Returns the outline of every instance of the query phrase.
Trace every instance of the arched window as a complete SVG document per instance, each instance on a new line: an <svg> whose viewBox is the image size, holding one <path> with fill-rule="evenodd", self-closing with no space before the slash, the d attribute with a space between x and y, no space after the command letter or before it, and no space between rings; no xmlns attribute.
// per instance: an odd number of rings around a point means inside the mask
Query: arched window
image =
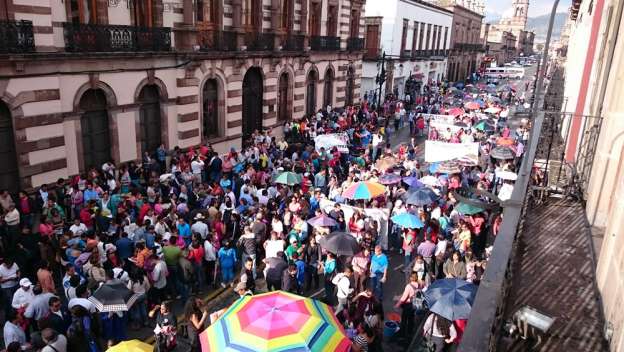
<svg viewBox="0 0 624 352"><path fill-rule="evenodd" d="M69 0L70 16L71 22L75 24L93 24L97 22L97 0Z"/></svg>
<svg viewBox="0 0 624 352"><path fill-rule="evenodd" d="M139 96L140 108L140 125L141 155L146 152L153 154L162 142L162 137L160 101L160 97L158 87L155 85L147 85L142 88Z"/></svg>
<svg viewBox="0 0 624 352"><path fill-rule="evenodd" d="M254 132L256 130L260 131L262 129L263 113L263 78L261 69L257 67L253 67L248 70L245 75L243 81L243 98L242 100L243 106L242 127L243 141L250 137Z"/></svg>
<svg viewBox="0 0 624 352"><path fill-rule="evenodd" d="M332 106L333 104L333 84L334 76L332 68L328 68L325 74L324 83L323 107L324 109L328 106Z"/></svg>
<svg viewBox="0 0 624 352"><path fill-rule="evenodd" d="M278 120L283 121L289 119L290 109L290 105L288 97L289 95L289 76L287 72L281 74L279 82L278 99Z"/></svg>
<svg viewBox="0 0 624 352"><path fill-rule="evenodd" d="M208 79L204 84L202 92L202 135L204 139L208 139L220 136L219 120L218 97L218 83L216 79Z"/></svg>
<svg viewBox="0 0 624 352"><path fill-rule="evenodd" d="M89 89L83 95L80 100L79 106L83 113L81 117L82 153L84 164L83 164L85 171L92 166L99 167L106 162L111 161L111 144L109 122L109 118L107 108L107 102L105 94L101 89Z"/></svg>
<svg viewBox="0 0 624 352"><path fill-rule="evenodd" d="M0 101L0 166L0 190L5 189L12 193L19 191L20 183L19 171L16 152L13 126L11 113L7 105Z"/></svg>
<svg viewBox="0 0 624 352"><path fill-rule="evenodd" d="M315 114L317 110L317 106L316 97L317 93L316 91L318 78L318 74L315 70L311 70L308 75L307 79L306 98L306 114L309 115Z"/></svg>
<svg viewBox="0 0 624 352"><path fill-rule="evenodd" d="M349 106L353 105L354 89L354 70L352 66L350 66L347 71L346 88L345 87L346 92L345 99L345 106Z"/></svg>

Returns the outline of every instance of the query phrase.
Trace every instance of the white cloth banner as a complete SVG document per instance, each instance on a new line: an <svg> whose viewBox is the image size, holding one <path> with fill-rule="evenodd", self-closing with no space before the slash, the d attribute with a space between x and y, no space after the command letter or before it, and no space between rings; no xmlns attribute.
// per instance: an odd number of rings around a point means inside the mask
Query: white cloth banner
<svg viewBox="0 0 624 352"><path fill-rule="evenodd" d="M445 122L451 124L454 122L454 116L450 115L430 114L421 114L425 120L430 121L434 121Z"/></svg>
<svg viewBox="0 0 624 352"><path fill-rule="evenodd" d="M379 223L379 243L385 251L388 249L388 221L390 212L389 209L372 208L366 209L355 207L343 204L340 204L340 208L344 213L346 223L348 224L351 218L357 210L366 216L371 218ZM320 208L328 214L333 209L335 202L325 199L321 199L319 204Z"/></svg>
<svg viewBox="0 0 624 352"><path fill-rule="evenodd" d="M450 129L451 133L456 134L459 130L463 128L464 130L465 131L469 129L468 127L457 126L451 123L450 124L443 121L437 120L431 120L429 123L430 128L435 128L438 132L440 134L444 133L447 129L447 128Z"/></svg>
<svg viewBox="0 0 624 352"><path fill-rule="evenodd" d="M348 144L349 138L346 133L334 133L330 134L325 134L319 135L315 137L315 147L316 151L320 151L321 148L325 148L326 151L328 151L335 147L342 153L348 153L349 151Z"/></svg>
<svg viewBox="0 0 624 352"><path fill-rule="evenodd" d="M438 162L458 159L464 161L472 161L475 165L478 164L479 158L478 160L479 143L448 143L444 142L427 140L425 143L425 162Z"/></svg>

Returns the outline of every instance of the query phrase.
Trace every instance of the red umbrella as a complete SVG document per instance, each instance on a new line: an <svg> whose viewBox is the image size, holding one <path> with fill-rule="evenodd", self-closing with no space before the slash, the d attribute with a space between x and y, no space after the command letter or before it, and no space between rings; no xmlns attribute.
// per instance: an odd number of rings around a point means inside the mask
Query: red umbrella
<svg viewBox="0 0 624 352"><path fill-rule="evenodd" d="M464 107L469 110L476 110L480 108L480 105L478 103L474 102L469 102L465 104Z"/></svg>
<svg viewBox="0 0 624 352"><path fill-rule="evenodd" d="M454 116L458 116L464 114L465 111L463 109L459 108L453 108L449 110L448 109L448 114Z"/></svg>

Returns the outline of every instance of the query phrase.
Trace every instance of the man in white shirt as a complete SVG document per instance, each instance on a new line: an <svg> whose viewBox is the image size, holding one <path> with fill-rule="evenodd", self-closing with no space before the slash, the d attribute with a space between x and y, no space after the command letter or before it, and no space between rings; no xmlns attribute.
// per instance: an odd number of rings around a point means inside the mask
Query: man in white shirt
<svg viewBox="0 0 624 352"><path fill-rule="evenodd" d="M206 239L206 238L208 234L208 225L203 221L204 217L202 213L197 213L197 214L194 218L195 221L191 227L191 232L200 234L202 240Z"/></svg>
<svg viewBox="0 0 624 352"><path fill-rule="evenodd" d="M14 309L18 309L26 307L33 300L35 296L32 289L32 285L31 281L27 278L22 278L19 283L20 288L14 293L12 300L12 306Z"/></svg>
<svg viewBox="0 0 624 352"><path fill-rule="evenodd" d="M167 279L168 271L166 264L163 260L155 255L151 255L151 259L155 261L155 265L151 275L153 286L155 292L154 296L160 301L164 300L165 296L165 288L167 283Z"/></svg>
<svg viewBox="0 0 624 352"><path fill-rule="evenodd" d="M448 242L442 234L441 234L439 235L438 236L438 241L436 245L435 256L438 257L443 256L446 251L447 246Z"/></svg>
<svg viewBox="0 0 624 352"><path fill-rule="evenodd" d="M68 309L71 310L75 306L81 306L86 310L91 313L95 313L96 309L95 305L90 301L86 298L90 295L86 285L81 285L76 288L76 298L72 298L68 303Z"/></svg>
<svg viewBox="0 0 624 352"><path fill-rule="evenodd" d="M74 223L71 225L69 230L73 233L74 236L79 236L83 233L86 233L88 230L85 224L81 222L79 218L75 218L77 219L74 219Z"/></svg>
<svg viewBox="0 0 624 352"><path fill-rule="evenodd" d="M191 170L196 182L200 184L202 180L201 176L204 166L204 161L202 160L197 156L196 156L191 163Z"/></svg>
<svg viewBox="0 0 624 352"><path fill-rule="evenodd" d="M338 305L336 306L335 313L339 314L342 310L347 308L348 299L349 295L353 292L353 288L350 287L350 278L352 275L352 268L347 266L343 273L338 274L331 282L336 284L337 290L337 295Z"/></svg>

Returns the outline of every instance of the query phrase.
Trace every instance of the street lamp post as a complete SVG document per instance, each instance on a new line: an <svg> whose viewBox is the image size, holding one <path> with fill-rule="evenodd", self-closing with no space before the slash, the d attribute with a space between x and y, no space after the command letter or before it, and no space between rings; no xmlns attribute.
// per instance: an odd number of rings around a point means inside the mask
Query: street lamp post
<svg viewBox="0 0 624 352"><path fill-rule="evenodd" d="M379 90L377 102L377 109L380 110L381 103L382 87L386 79L385 60L386 56L385 52L382 53L381 62L381 69L379 73L377 74L376 78L376 82L379 86Z"/></svg>

